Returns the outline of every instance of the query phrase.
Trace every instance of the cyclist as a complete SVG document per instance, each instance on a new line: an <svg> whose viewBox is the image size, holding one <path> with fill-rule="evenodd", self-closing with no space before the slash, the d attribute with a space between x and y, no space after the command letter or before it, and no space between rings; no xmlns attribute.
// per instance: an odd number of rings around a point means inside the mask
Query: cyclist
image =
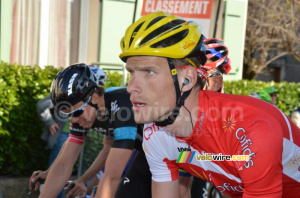
<svg viewBox="0 0 300 198"><path fill-rule="evenodd" d="M298 108L291 112L290 117L293 122L300 128L300 107L298 107Z"/></svg>
<svg viewBox="0 0 300 198"><path fill-rule="evenodd" d="M34 172L31 178L32 183L39 177L47 175L46 181L40 197L55 197L63 187L69 178L72 172L72 168L79 154L87 132L91 128L101 133L105 134L104 139L104 148L98 155L89 171L91 177L95 176L97 172L101 170L105 164L105 171L98 188L97 193L97 197L111 197L115 192L120 178L124 168L132 153L133 148L141 149L141 136L142 128L136 125L134 121L129 95L125 88L110 88L105 91L103 86L99 85L95 76L89 67L84 64L77 64L68 67L59 72L53 81L51 87L51 96L57 111L71 117L70 130L70 136L64 145L62 150L51 167L46 171L36 175L38 172ZM86 194L77 189L77 191L70 191L67 196L72 194L82 196Z"/></svg>
<svg viewBox="0 0 300 198"><path fill-rule="evenodd" d="M226 46L222 44L222 40L218 39L208 38L210 39L205 39L206 51L207 54L211 54L209 63L202 67L201 71L205 78L207 78L206 88L213 91L221 91L223 86L222 75L224 73L228 74L231 68L230 63L230 59L226 56L228 56L228 51ZM138 152L134 162L137 165L129 166L130 173L125 176L120 183L121 188L118 189L117 193L117 197L125 197L121 195L128 193L134 195L137 190L143 186L151 186L151 174L149 170L149 166L147 164L144 152ZM180 186L189 186L191 183L191 175L187 174L184 170L180 170L179 178L180 182ZM187 145L181 142L174 142L174 150L178 151L182 149L189 149ZM180 197L182 198L187 197L190 192L189 190L185 190L185 188L180 188ZM138 183L143 185L136 186L136 184L127 183L128 180L135 180L139 181ZM149 191L146 193L151 195L150 188L141 188L145 191ZM199 189L199 185L193 185L193 187ZM193 184L197 183L194 180ZM130 188L125 186L130 185ZM198 193L199 191L194 190Z"/></svg>
<svg viewBox="0 0 300 198"><path fill-rule="evenodd" d="M278 91L275 87L271 86L264 88L264 91L270 95L271 99L271 104L276 105L277 99L277 95Z"/></svg>
<svg viewBox="0 0 300 198"><path fill-rule="evenodd" d="M127 90L132 94L130 98L133 105L135 121L144 124L144 135L143 146L152 174L152 193L154 197L179 197L178 169L182 168L193 175L209 181L225 194L236 197L300 197L300 175L298 164L300 149L300 131L287 116L274 106L248 96L240 96L202 90L204 86L203 77L199 76L198 69L201 65L205 65L207 58L202 44L204 38L198 25L176 16L160 12L146 15L128 27L121 42L122 52L119 57L126 63L126 69L131 73ZM189 155L182 159L178 158L169 139L175 139L185 142L197 151L196 156L201 154L248 155L250 160L244 161L201 161ZM164 134L168 133L168 139Z"/></svg>
<svg viewBox="0 0 300 198"><path fill-rule="evenodd" d="M231 62L229 58L228 57L228 48L223 44L223 40L222 39L212 38L205 38L203 42L206 47L205 53L207 57L207 61L206 61L205 65L201 66L201 69L203 69L202 75L204 79L207 79L204 88L206 90L222 92L223 94L224 90L223 79L222 75L224 74L228 74L230 72L231 68ZM205 76L205 72L206 70L207 74Z"/></svg>
<svg viewBox="0 0 300 198"><path fill-rule="evenodd" d="M263 90L260 90L256 92L251 92L250 96L260 99L269 103L271 103L272 98L271 97L267 92Z"/></svg>
<svg viewBox="0 0 300 198"><path fill-rule="evenodd" d="M36 106L38 115L40 119L44 122L45 126L47 126L42 135L41 138L42 139L48 142L48 147L50 148L50 152L48 168L49 168L59 153L61 148L68 137L68 128L69 124L68 117L64 119L56 119L56 116L54 116L53 106L50 95L47 95L47 96L40 100L38 102ZM64 193L64 191L63 191L56 197L58 198L62 198Z"/></svg>

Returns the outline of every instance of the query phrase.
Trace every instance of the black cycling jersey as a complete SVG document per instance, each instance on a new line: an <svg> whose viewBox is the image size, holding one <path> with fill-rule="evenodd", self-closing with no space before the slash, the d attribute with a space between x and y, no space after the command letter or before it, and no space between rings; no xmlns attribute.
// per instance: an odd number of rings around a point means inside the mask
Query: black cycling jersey
<svg viewBox="0 0 300 198"><path fill-rule="evenodd" d="M130 100L130 94L126 90L126 88L115 87L106 89L104 96L105 104L106 111L104 117L100 119L98 118L96 119L91 128L98 132L103 134L109 137L115 139L112 147L116 148L120 148L131 149L135 148L142 151L142 140L143 126L135 124L134 115L132 109L132 104ZM82 127L77 123L70 123L70 138L68 139L74 138L70 141L81 143L79 142L85 139L80 137L85 137L88 130Z"/></svg>
<svg viewBox="0 0 300 198"><path fill-rule="evenodd" d="M151 198L151 174L150 169L145 156L144 151L138 151L124 176L120 181L116 193L115 198Z"/></svg>

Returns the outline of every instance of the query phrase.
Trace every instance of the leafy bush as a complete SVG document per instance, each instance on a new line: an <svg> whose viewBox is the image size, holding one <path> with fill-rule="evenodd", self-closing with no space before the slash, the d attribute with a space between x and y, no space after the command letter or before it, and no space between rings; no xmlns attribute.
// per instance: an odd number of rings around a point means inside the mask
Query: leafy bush
<svg viewBox="0 0 300 198"><path fill-rule="evenodd" d="M53 78L59 70L52 67L46 67L44 70L37 66L23 66L15 64L9 64L2 62L0 64L0 175L12 174L19 175L21 172L26 174L35 169L39 169L46 166L49 154L44 142L40 138L44 126L38 118L36 112L36 105L37 101L49 93L49 89Z"/></svg>
<svg viewBox="0 0 300 198"><path fill-rule="evenodd" d="M87 134L85 141L83 153L82 168L82 174L88 169L98 155L101 150L102 150L103 146L102 142L103 140L103 135L93 130L90 130Z"/></svg>
<svg viewBox="0 0 300 198"><path fill-rule="evenodd" d="M300 83L294 83L282 82L278 83L272 82L266 82L251 80L240 80L238 81L226 81L224 82L225 92L230 94L245 95L250 95L251 91L255 91L264 89L266 87L271 86L275 87L278 91L277 96L277 104L278 108L282 110L286 115L290 115L290 112L294 110L298 107L300 107Z"/></svg>
<svg viewBox="0 0 300 198"><path fill-rule="evenodd" d="M121 87L122 85L123 79L123 75L117 72L112 72L108 71L107 74L107 80L105 86L106 87ZM128 85L129 74L127 76L127 83Z"/></svg>

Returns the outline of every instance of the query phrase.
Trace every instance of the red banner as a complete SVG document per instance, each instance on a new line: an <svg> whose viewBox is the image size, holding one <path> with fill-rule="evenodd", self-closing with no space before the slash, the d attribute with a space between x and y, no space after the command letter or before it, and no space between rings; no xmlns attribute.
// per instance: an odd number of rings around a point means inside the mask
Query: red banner
<svg viewBox="0 0 300 198"><path fill-rule="evenodd" d="M213 0L160 0L144 0L142 10L142 15L150 14L151 13L161 11L180 16L186 18L193 18L210 19L212 10L213 2Z"/></svg>

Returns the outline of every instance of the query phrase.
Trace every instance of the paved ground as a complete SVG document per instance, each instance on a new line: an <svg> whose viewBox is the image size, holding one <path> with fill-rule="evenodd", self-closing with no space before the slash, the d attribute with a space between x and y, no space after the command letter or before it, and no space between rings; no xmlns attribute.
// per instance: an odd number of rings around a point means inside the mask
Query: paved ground
<svg viewBox="0 0 300 198"><path fill-rule="evenodd" d="M23 177L5 178L1 178L0 176L0 198L38 198L39 193L34 191L33 191L31 195L28 195L29 190L28 187L29 177ZM75 180L77 177L74 175L75 176L71 176L70 180Z"/></svg>
<svg viewBox="0 0 300 198"><path fill-rule="evenodd" d="M0 178L0 189L2 193L2 197L0 194L0 198L37 198L38 197L38 193L34 192L30 195L28 195L29 190L28 189L28 185L29 177L18 177L16 178Z"/></svg>

